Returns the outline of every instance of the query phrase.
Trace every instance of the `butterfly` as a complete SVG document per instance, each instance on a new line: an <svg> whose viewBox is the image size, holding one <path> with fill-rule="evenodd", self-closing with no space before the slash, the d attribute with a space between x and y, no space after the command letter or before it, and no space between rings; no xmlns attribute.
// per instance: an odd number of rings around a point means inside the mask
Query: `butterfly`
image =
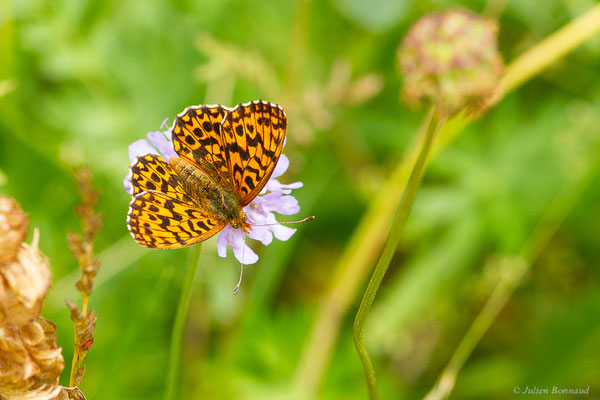
<svg viewBox="0 0 600 400"><path fill-rule="evenodd" d="M261 191L271 176L281 154L284 142L287 124L286 116L281 106L261 100L240 104L231 109L221 105L204 105L188 107L176 117L171 131L173 147L178 157L171 157L168 162L160 155L150 154L138 157L131 168L131 183L133 190L127 218L128 229L137 242L149 248L179 248L195 244L211 237L228 225L247 233L252 229L243 210Z"/></svg>

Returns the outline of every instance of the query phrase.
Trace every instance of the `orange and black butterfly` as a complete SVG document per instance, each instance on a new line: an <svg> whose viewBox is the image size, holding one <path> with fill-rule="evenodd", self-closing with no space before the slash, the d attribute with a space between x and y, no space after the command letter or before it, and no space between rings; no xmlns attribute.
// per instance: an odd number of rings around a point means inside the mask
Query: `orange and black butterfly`
<svg viewBox="0 0 600 400"><path fill-rule="evenodd" d="M138 157L131 169L132 198L127 218L128 229L138 243L151 248L178 248L194 244L210 238L229 224L246 232L251 230L243 210L261 191L271 176L281 154L287 126L286 115L280 106L260 100L238 105L232 109L221 105L205 105L188 107L176 117L172 130L173 147L178 156L170 158L169 162L159 155L149 154Z"/></svg>

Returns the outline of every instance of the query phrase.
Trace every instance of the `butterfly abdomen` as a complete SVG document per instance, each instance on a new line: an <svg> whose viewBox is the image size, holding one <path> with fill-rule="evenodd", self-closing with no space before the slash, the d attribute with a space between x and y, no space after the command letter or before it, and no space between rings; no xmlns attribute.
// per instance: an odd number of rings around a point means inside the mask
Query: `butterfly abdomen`
<svg viewBox="0 0 600 400"><path fill-rule="evenodd" d="M183 183L184 189L189 197L201 208L207 211L225 222L237 220L239 217L241 207L233 192L229 192L213 181L205 172L186 160L178 157L172 157L169 162L171 166L179 176Z"/></svg>

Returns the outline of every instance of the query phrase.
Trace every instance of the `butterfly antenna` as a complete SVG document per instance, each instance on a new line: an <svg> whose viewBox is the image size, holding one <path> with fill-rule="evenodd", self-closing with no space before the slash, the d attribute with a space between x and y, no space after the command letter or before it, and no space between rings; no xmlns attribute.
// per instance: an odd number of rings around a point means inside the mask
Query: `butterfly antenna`
<svg viewBox="0 0 600 400"><path fill-rule="evenodd" d="M316 217L315 216L311 216L309 217L308 217L298 221L281 222L266 224L251 224L249 225L256 226L270 226L282 224L295 224L307 222L315 220Z"/></svg>
<svg viewBox="0 0 600 400"><path fill-rule="evenodd" d="M244 262L243 264L244 259L245 247L246 247L245 242L245 233L244 236L244 243L242 251L242 261L240 265L240 275L239 280L234 290L233 294L236 295L239 291L241 284L243 276L244 266Z"/></svg>
<svg viewBox="0 0 600 400"><path fill-rule="evenodd" d="M166 118L165 118L160 126L161 129L165 129L169 127L168 126L167 124L169 119L168 117Z"/></svg>

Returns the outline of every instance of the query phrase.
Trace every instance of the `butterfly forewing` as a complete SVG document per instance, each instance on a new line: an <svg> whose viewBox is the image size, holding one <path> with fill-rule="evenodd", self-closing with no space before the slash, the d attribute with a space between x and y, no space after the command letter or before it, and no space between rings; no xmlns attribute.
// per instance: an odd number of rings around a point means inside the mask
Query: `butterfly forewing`
<svg viewBox="0 0 600 400"><path fill-rule="evenodd" d="M222 124L222 135L233 188L240 201L242 206L249 204L259 193L268 181L277 163L283 147L287 124L286 116L282 109L277 105L262 101L255 101L250 103L240 104L227 114Z"/></svg>
<svg viewBox="0 0 600 400"><path fill-rule="evenodd" d="M226 158L223 152L224 146L221 134L221 124L230 109L221 105L201 106L189 107L177 116L172 131L173 143L175 152L181 157L193 162L216 182L221 185L230 184L230 175Z"/></svg>

